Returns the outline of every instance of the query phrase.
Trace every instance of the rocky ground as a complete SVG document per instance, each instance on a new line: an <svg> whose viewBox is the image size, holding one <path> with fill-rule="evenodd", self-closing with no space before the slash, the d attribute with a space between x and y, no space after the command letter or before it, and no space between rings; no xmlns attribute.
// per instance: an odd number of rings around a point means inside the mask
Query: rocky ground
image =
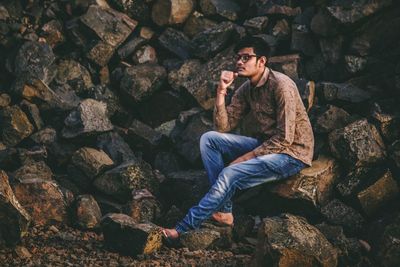
<svg viewBox="0 0 400 267"><path fill-rule="evenodd" d="M128 256L124 256L114 252L107 250L103 241L103 234L90 231L82 231L62 225L53 226L37 227L31 228L28 234L21 244L14 249L8 248L0 248L0 258L1 266L114 266L248 266L251 259L252 248L248 249L242 245L239 250L234 248L228 250L203 250L191 251L186 248L181 248L177 249L164 246L160 251L150 255L139 255L135 258Z"/></svg>

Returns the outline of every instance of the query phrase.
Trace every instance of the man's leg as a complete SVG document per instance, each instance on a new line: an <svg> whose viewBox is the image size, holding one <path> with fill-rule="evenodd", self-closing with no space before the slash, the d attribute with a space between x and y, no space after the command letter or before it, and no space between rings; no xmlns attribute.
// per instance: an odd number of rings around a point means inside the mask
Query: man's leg
<svg viewBox="0 0 400 267"><path fill-rule="evenodd" d="M200 142L200 150L203 163L211 186L215 183L220 173L224 168L226 163L231 162L240 156L258 147L261 143L260 141L254 138L232 134L213 131L209 131L202 135ZM229 199L219 210L220 212L227 213L232 212L232 204Z"/></svg>
<svg viewBox="0 0 400 267"><path fill-rule="evenodd" d="M198 205L191 208L183 220L176 225L176 229L178 233L194 229L199 227L203 221L210 217L216 211L218 211L225 202L231 199L236 189L245 189L267 182L283 179L295 174L305 167L304 163L285 154L270 154L254 158L250 160L229 166L223 169L209 191L200 201Z"/></svg>

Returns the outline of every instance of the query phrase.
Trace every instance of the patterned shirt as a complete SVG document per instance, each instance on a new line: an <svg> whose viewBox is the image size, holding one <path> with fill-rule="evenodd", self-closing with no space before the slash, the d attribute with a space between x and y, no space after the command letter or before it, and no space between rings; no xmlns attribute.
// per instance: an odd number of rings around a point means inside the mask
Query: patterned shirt
<svg viewBox="0 0 400 267"><path fill-rule="evenodd" d="M250 80L243 83L235 92L229 105L225 107L225 105L215 106L214 111L214 124L218 132L228 132L235 128L243 117L250 112L258 125L259 132L254 133L253 137L263 141L261 145L254 149L255 156L259 156L274 153L282 153L287 154L301 161L310 166L313 158L314 141L314 137L309 119L295 83L288 76L276 71L269 70L271 71L265 71L261 79L255 87L251 85Z"/></svg>

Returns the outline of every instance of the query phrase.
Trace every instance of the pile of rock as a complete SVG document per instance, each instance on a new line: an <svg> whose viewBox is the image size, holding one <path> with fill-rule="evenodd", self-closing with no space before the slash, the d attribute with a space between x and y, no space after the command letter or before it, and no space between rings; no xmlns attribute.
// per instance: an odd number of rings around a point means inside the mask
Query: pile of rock
<svg viewBox="0 0 400 267"><path fill-rule="evenodd" d="M102 229L109 246L125 254L134 255L153 252L161 247L161 240L157 225L170 226L207 191L206 174L202 171L198 144L200 136L213 128L211 117L216 84L221 70L234 68L233 46L242 36L257 36L272 48L269 66L291 77L296 82L310 116L316 137L314 165L281 184L264 185L241 193L235 200L235 226L233 230L206 224L201 230L182 236L182 243L191 249L226 248L238 241L256 245L254 262L260 266L271 265L373 266L377 261L387 267L400 264L398 237L400 209L394 203L399 200L400 150L400 93L399 4L395 1L320 1L316 4L306 1L182 0L147 0L135 1L109 0L63 1L45 0L41 1L3 1L0 5L0 203L0 244L17 245L31 225L46 225L55 222L73 225L82 229ZM246 118L238 131L244 133L251 131L251 118Z"/></svg>

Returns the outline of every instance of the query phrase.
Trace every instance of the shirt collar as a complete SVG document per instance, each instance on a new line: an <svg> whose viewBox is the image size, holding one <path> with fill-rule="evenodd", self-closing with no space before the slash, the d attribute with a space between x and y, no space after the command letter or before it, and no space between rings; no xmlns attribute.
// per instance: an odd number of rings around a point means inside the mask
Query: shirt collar
<svg viewBox="0 0 400 267"><path fill-rule="evenodd" d="M271 72L271 69L267 67L266 66L262 76L261 77L256 86L256 87L260 87L264 85L265 85L265 84L268 80L269 76Z"/></svg>

